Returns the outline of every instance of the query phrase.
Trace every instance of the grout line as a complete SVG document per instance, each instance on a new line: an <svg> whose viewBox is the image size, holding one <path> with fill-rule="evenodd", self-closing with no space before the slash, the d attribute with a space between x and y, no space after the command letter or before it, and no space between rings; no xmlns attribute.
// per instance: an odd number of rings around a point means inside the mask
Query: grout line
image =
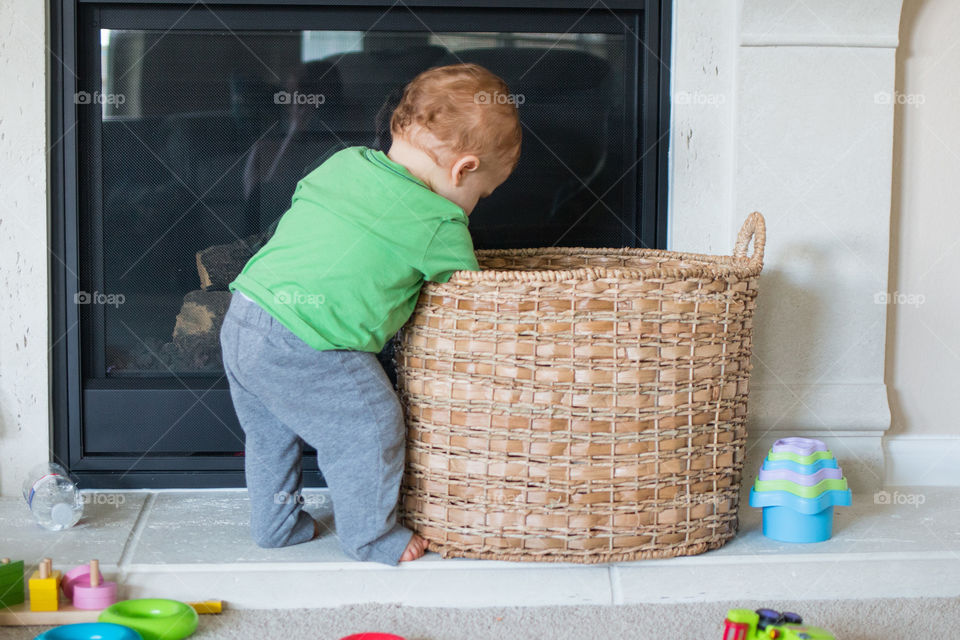
<svg viewBox="0 0 960 640"><path fill-rule="evenodd" d="M155 492L149 492L147 495L124 545L124 547L117 565L118 575L118 582L122 582L126 575L128 566L138 544L143 530L145 528L147 519L156 501L157 495Z"/></svg>
<svg viewBox="0 0 960 640"><path fill-rule="evenodd" d="M611 604L616 605L624 604L622 588L622 583L620 576L619 568L615 565L610 565L609 570L611 597Z"/></svg>

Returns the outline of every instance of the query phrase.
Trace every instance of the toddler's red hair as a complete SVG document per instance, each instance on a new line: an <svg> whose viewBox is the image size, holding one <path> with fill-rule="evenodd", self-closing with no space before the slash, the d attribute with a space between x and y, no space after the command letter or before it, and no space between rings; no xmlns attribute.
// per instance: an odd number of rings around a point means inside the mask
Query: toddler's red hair
<svg viewBox="0 0 960 640"><path fill-rule="evenodd" d="M515 96L511 95L505 81L482 66L474 64L453 64L429 69L419 74L407 85L390 121L391 135L407 141L428 153L437 162L441 162L441 155L471 153L482 157L494 157L515 166L520 154L521 130ZM444 148L439 153L423 140L418 140L421 128L434 136Z"/></svg>

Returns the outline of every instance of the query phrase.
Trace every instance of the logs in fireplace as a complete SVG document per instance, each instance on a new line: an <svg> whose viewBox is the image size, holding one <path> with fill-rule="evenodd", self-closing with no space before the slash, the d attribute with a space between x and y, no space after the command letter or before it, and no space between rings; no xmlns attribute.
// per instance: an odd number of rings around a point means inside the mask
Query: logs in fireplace
<svg viewBox="0 0 960 640"><path fill-rule="evenodd" d="M112 369L163 370L182 372L218 372L222 367L219 333L231 296L227 286L240 272L249 258L270 238L275 226L265 232L249 236L230 243L211 246L196 253L196 262L199 288L186 293L171 332L169 341L158 345L145 341L140 348L122 352L113 349L109 365Z"/></svg>

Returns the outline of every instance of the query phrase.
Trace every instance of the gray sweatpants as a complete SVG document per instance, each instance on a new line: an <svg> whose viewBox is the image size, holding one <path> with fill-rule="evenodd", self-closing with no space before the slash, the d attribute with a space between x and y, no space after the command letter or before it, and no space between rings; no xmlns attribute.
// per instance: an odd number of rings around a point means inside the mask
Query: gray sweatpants
<svg viewBox="0 0 960 640"><path fill-rule="evenodd" d="M310 347L261 307L238 293L234 293L220 333L224 366L234 406L245 435L245 473L251 510L250 517L252 537L260 547L281 547L311 540L315 520L302 509L301 500L285 498L298 495L302 488L301 458L304 441L316 449L319 467L327 483L333 503L336 532L344 552L354 558L396 565L413 533L398 523L397 509L404 458L404 420L399 400L374 353L344 350L319 351Z"/></svg>

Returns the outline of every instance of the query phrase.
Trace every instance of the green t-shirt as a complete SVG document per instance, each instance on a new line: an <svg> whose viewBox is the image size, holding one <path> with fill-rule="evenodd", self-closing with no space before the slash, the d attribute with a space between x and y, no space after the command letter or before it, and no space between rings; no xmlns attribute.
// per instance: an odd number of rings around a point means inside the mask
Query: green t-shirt
<svg viewBox="0 0 960 640"><path fill-rule="evenodd" d="M468 228L468 219L461 207L434 192L402 166L381 153L358 145L339 151L297 183L290 207L280 220L274 235L248 262L228 289L243 292L309 345L318 350L343 349L377 352L413 313L423 281L446 282L455 270L479 270Z"/></svg>

